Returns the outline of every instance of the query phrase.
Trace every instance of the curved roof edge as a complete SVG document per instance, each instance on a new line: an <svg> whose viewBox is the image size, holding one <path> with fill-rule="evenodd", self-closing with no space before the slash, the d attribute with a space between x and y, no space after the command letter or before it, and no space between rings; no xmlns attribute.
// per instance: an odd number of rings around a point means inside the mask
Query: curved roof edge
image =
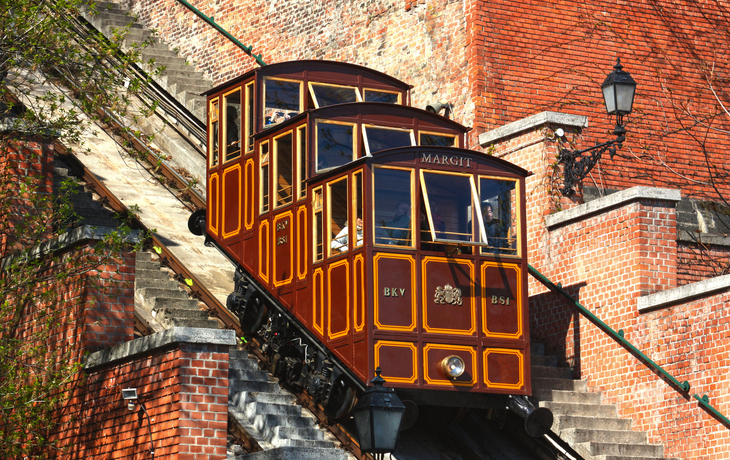
<svg viewBox="0 0 730 460"><path fill-rule="evenodd" d="M370 74L380 79L387 80L396 86L400 86L403 90L408 90L414 87L403 81L384 73L374 69L356 64L338 61L322 60L296 60L294 61L286 61L270 64L264 67L258 67L243 74L218 85L201 94L204 95L212 94L223 88L247 79L256 73L260 73L264 75L269 75L278 73L284 68L288 68L293 66L313 68L319 67L320 68L328 66L334 68L341 68L365 74Z"/></svg>

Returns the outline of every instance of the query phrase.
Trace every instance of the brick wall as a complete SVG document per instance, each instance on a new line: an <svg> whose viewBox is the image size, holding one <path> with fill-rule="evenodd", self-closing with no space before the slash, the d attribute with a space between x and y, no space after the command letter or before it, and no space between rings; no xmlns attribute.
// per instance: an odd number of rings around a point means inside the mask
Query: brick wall
<svg viewBox="0 0 730 460"><path fill-rule="evenodd" d="M479 133L545 110L585 115L591 118L591 128L585 132L584 147L609 137L614 125L606 117L599 86L619 58L640 84L627 142L619 157L603 160L598 187L622 189L638 184L667 187L679 185L689 196L718 200L714 185L726 193L730 187L724 180L711 184L711 177L723 178L728 157L724 147L730 126L711 90L727 103L721 82L730 73L725 34L728 24L721 2L645 0L617 5L606 0L579 3L527 1L523 2L460 0L387 0L316 2L301 0L283 2L227 0L213 3L198 2L194 4L269 62L302 59L329 59L367 65L413 84L413 104L420 108L437 98L454 102L456 120L475 129L469 134L473 148ZM256 62L174 0L118 0L152 27L217 84L251 69ZM705 162L705 152L713 159Z"/></svg>
<svg viewBox="0 0 730 460"><path fill-rule="evenodd" d="M228 381L228 345L187 343L170 343L153 349L142 355L126 357L88 368L85 380L79 380L73 389L71 397L62 410L62 424L57 434L58 446L61 450L56 458L69 459L135 459L150 458L150 428L155 453L154 458L185 460L223 460L226 456ZM134 411L129 411L121 393L124 388L136 388L141 402L149 415L149 424L139 404Z"/></svg>
<svg viewBox="0 0 730 460"><path fill-rule="evenodd" d="M472 123L474 103L470 96L470 87L464 72L472 62L468 50L470 41L476 39L469 34L470 2L462 0L372 0L364 1L337 0L325 2L298 0L272 2L267 0L245 1L225 1L217 2L190 2L218 23L268 63L302 59L325 59L365 65L415 85L412 91L412 105L422 108L436 100L447 99L454 104L454 112L457 120L468 125ZM257 66L255 61L175 0L119 0L118 3L134 12L142 22L156 29L162 37L216 84L220 84Z"/></svg>
<svg viewBox="0 0 730 460"><path fill-rule="evenodd" d="M652 189L630 189L583 205L550 192L563 184L554 182L555 128L562 127L568 132L576 127L555 124L554 120L543 123L523 123L524 129L504 128L505 135L494 139L493 153L534 172L527 182L528 251L530 263L554 282L559 283L577 300L616 331L623 330L629 341L680 381L689 381L693 388L688 396L679 393L586 319L565 299L550 292L530 276L530 328L533 340L544 341L549 353L557 355L567 365L573 366L575 378L587 379L591 391L601 391L605 403L616 404L621 417L633 419L632 428L647 432L651 442L665 445L665 456L685 459L706 458L730 458L730 433L690 396L707 394L712 405L723 414L730 415L730 404L727 353L729 342L727 331L729 290L683 299L649 312L639 313L637 300L658 292L665 293L691 280L689 275L706 278L708 274L687 266L687 243L678 242L676 214L679 193Z"/></svg>
<svg viewBox="0 0 730 460"><path fill-rule="evenodd" d="M50 197L53 192L53 162L54 148L53 143L38 139L19 139L8 137L4 132L0 138L0 216L0 258L3 258L17 241L13 231L15 227L22 219L22 215L29 212L38 213L42 210L32 210L27 200L28 196L22 193L21 185L26 181L34 187L34 194L40 197Z"/></svg>

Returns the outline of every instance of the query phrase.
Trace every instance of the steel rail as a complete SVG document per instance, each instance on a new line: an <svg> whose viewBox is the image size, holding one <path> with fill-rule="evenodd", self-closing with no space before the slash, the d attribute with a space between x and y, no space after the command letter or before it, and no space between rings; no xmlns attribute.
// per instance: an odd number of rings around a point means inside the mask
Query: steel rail
<svg viewBox="0 0 730 460"><path fill-rule="evenodd" d="M561 285L554 283L532 266L528 264L528 272L536 279L552 291L561 295L570 301L578 310L586 318L615 341L625 348L647 367L653 371L658 373L671 384L671 386L685 397L689 398L689 394L691 387L690 383L687 381L680 382L662 367L630 343L624 336L624 330L619 330L618 332L611 328L563 289ZM700 397L696 394L692 396L698 401L699 405L708 411L728 428L730 428L730 419L729 419L709 404L709 398L706 394Z"/></svg>

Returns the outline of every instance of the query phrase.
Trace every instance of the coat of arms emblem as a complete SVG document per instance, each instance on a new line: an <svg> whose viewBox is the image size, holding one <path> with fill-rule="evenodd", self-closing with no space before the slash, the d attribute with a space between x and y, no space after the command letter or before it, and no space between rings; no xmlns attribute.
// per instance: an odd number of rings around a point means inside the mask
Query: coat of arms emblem
<svg viewBox="0 0 730 460"><path fill-rule="evenodd" d="M462 305L462 291L459 289L446 284L444 287L438 286L436 288L434 300L435 304L441 304Z"/></svg>

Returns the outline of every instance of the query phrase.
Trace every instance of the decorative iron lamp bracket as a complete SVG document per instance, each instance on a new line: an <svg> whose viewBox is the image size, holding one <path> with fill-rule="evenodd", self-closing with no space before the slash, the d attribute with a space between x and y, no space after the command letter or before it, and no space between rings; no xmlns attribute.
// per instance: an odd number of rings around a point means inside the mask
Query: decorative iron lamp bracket
<svg viewBox="0 0 730 460"><path fill-rule="evenodd" d="M604 153L608 152L612 159L616 152L616 149L620 149L626 138L624 116L631 114L636 86L636 83L629 73L624 70L618 58L614 69L606 78L601 86L606 110L608 115L616 118L616 125L613 133L617 138L583 150L571 150L559 146L558 163L564 164L564 187L560 191L565 196L571 196L574 192L575 184L585 178Z"/></svg>
<svg viewBox="0 0 730 460"><path fill-rule="evenodd" d="M561 193L565 196L571 196L574 192L575 184L585 178L595 165L604 153L609 152L611 160L614 157L616 150L621 148L622 144L625 140L625 129L618 124L613 133L617 135L616 139L601 143L589 148L581 150L573 150L567 149L561 146L559 149L558 162L564 164L564 187L560 189Z"/></svg>

